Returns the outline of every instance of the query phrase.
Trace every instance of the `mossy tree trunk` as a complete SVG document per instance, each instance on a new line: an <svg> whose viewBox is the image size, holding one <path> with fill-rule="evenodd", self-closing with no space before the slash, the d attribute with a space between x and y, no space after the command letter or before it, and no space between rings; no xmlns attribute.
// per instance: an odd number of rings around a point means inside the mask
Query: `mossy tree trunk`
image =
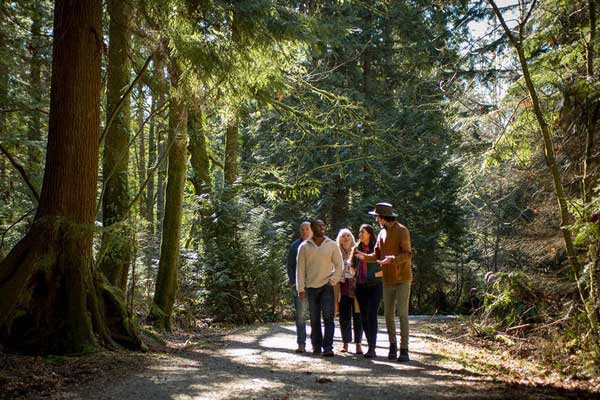
<svg viewBox="0 0 600 400"><path fill-rule="evenodd" d="M192 170L191 180L198 203L200 201L200 196L209 193L211 189L210 162L206 134L206 119L198 98L195 98L190 108L188 120L188 130L190 141L188 148L190 155L190 162ZM200 206L197 210L192 225L191 232L186 248L194 241L198 241L200 236L200 228L205 220L204 210Z"/></svg>
<svg viewBox="0 0 600 400"><path fill-rule="evenodd" d="M187 107L180 91L180 84L181 70L176 59L172 59L169 63L169 70L171 85L171 96L169 112L168 163L168 176L166 192L165 213L163 223L160 260L153 303L148 319L159 330L171 331L171 317L178 290L178 279L179 247L181 235L181 229L187 158Z"/></svg>
<svg viewBox="0 0 600 400"><path fill-rule="evenodd" d="M99 148L102 35L102 2L98 0L56 0L54 13L53 52L49 125L46 165L38 210L31 228L25 236L0 264L0 343L12 352L71 354L87 351L101 344L111 346L121 343L137 349L142 345L126 315L122 292L109 284L93 268L92 240L94 227Z"/></svg>
<svg viewBox="0 0 600 400"><path fill-rule="evenodd" d="M103 177L104 193L102 198L103 206L102 214L104 228L99 262L100 266L110 283L125 290L132 252L131 233L127 222L130 201L128 175L130 123L130 97L127 93L116 116L106 132L103 159ZM108 11L110 17L109 32L107 107L107 122L130 83L131 69L129 58L131 43L130 23L131 11L127 1L109 0Z"/></svg>

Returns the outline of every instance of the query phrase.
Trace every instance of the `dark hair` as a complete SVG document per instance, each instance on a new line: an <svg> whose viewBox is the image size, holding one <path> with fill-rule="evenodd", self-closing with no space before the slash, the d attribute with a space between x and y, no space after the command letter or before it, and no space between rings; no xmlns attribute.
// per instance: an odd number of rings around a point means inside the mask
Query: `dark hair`
<svg viewBox="0 0 600 400"><path fill-rule="evenodd" d="M311 222L311 228L318 224L325 226L325 223L320 219L316 219L312 221Z"/></svg>
<svg viewBox="0 0 600 400"><path fill-rule="evenodd" d="M381 216L385 221L390 222L394 222L396 219L396 217L394 216Z"/></svg>
<svg viewBox="0 0 600 400"><path fill-rule="evenodd" d="M376 241L376 236L374 230L374 229L371 225L367 224L362 224L359 229L359 232L364 229L365 230L369 233L370 237L369 244L369 249L372 251L374 248ZM362 247L362 242L361 241L358 245Z"/></svg>

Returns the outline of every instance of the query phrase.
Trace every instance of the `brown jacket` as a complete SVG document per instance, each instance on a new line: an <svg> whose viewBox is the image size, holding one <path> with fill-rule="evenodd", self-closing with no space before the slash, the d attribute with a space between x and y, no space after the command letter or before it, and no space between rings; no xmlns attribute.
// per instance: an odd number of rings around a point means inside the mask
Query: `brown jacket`
<svg viewBox="0 0 600 400"><path fill-rule="evenodd" d="M386 255L395 257L391 263L382 266L383 274L383 281L384 285L393 285L405 282L412 282L412 256L410 236L408 229L396 221L387 229L382 229L378 236L376 244L374 249L374 253L367 255L366 262L372 262L383 259Z"/></svg>

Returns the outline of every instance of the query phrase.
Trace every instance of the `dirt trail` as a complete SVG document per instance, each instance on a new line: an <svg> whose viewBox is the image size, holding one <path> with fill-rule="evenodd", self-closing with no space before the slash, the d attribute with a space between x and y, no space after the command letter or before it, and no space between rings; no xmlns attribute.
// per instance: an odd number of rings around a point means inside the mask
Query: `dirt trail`
<svg viewBox="0 0 600 400"><path fill-rule="evenodd" d="M307 399L449 399L583 398L581 394L504 383L479 374L467 372L447 354L442 355L440 348L452 348L451 342L430 333L431 325L437 323L428 318L412 317L411 322L411 362L404 364L387 360L387 338L383 322L379 326L378 358L371 360L349 353L337 353L334 358L323 358L309 354L295 355L295 328L293 324L276 324L243 329L228 335L200 343L193 349L170 354L154 355L148 366L137 372L125 374L115 381L93 383L67 394L62 398L77 399ZM336 330L335 350L341 347L339 330Z"/></svg>

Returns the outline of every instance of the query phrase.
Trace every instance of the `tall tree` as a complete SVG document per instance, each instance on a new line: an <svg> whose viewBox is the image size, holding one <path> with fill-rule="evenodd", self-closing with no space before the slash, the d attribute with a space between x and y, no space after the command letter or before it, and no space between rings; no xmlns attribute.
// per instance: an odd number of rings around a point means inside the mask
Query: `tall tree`
<svg viewBox="0 0 600 400"><path fill-rule="evenodd" d="M168 155L168 176L166 192L165 214L163 224L160 259L153 304L148 319L160 330L171 330L171 318L174 304L178 289L179 248L180 242L187 158L187 107L180 84L181 70L178 60L172 57L169 62L169 71L171 86L169 117L169 135L167 145Z"/></svg>
<svg viewBox="0 0 600 400"><path fill-rule="evenodd" d="M130 121L130 95L124 91L129 87L131 71L129 57L131 42L131 10L127 1L109 0L108 5L108 13L110 18L109 33L107 108L107 125L103 161L103 179L104 191L102 199L103 205L102 213L104 225L100 266L111 283L125 290L131 255L131 235L128 224L124 223L128 216L129 208L129 182L128 178Z"/></svg>
<svg viewBox="0 0 600 400"><path fill-rule="evenodd" d="M97 338L106 345L114 345L115 340L138 348L141 344L128 320L123 306L122 292L105 284L101 276L94 275L92 241L94 228L100 132L100 106L102 35L102 2L98 0L56 0L54 19L51 97L46 165L38 210L33 224L29 231L0 264L0 341L7 349L38 353L78 353L90 350L98 345Z"/></svg>

